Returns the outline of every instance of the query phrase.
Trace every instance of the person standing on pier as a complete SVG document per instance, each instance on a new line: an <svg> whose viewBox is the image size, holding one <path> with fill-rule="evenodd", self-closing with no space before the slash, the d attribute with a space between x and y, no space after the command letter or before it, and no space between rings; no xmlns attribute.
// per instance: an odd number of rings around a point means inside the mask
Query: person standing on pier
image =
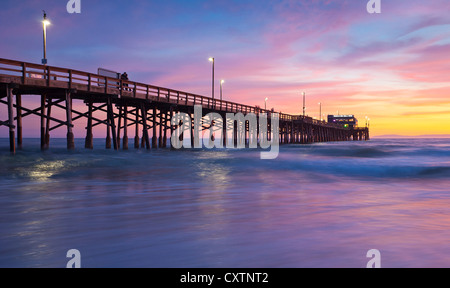
<svg viewBox="0 0 450 288"><path fill-rule="evenodd" d="M125 80L127 81L129 80L128 77L127 73L125 71L121 76L121 80ZM126 84L123 84L123 87L128 87L128 83L124 83ZM128 90L130 89L126 88L123 90L130 91Z"/></svg>

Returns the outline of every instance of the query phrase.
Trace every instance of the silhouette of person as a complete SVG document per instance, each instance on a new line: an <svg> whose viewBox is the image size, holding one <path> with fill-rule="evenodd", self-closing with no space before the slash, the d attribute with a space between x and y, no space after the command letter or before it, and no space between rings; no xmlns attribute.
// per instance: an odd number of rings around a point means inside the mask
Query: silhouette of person
<svg viewBox="0 0 450 288"><path fill-rule="evenodd" d="M121 80L129 80L128 77L127 73L125 71L121 76ZM128 87L128 84L126 83L123 84L124 87ZM130 89L126 88L123 90L130 91L128 90Z"/></svg>

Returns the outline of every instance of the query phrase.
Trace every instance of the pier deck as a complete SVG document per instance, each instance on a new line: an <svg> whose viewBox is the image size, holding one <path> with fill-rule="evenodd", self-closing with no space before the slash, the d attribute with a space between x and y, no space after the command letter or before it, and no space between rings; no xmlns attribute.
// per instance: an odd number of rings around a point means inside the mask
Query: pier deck
<svg viewBox="0 0 450 288"><path fill-rule="evenodd" d="M262 114L268 115L268 124L270 128L270 116L274 111L262 109L258 107L217 99L157 86L103 76L98 74L63 68L4 59L0 59L0 103L8 107L7 120L0 119L0 126L9 127L10 149L13 154L17 148L21 149L23 144L23 135L22 118L31 115L38 115L41 120L41 149L48 149L50 142L50 132L61 127L67 128L67 149L75 149L73 131L74 121L83 118L87 119L85 148L93 149L93 127L103 125L107 128L106 148L120 149L122 135L122 149L128 149L128 128L134 126L135 132L134 147L152 149L167 147L167 142L176 126L170 124L173 115L179 112L194 114L194 105L201 105L204 115L211 112L217 113L225 119L226 113L254 113L258 117ZM369 140L369 128L345 128L341 125L317 120L307 116L279 113L279 144L325 142L330 141ZM40 98L41 106L32 109L22 102L22 95L34 95ZM52 116L52 109L65 109L65 120ZM86 105L85 111L79 111L73 108L73 101L83 101ZM245 138L249 139L250 133L246 124ZM142 138L139 137L142 129Z"/></svg>

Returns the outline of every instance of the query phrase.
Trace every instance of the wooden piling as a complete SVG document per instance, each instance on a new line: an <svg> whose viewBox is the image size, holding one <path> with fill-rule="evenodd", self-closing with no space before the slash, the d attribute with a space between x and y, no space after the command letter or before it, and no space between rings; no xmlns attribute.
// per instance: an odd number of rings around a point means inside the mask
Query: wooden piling
<svg viewBox="0 0 450 288"><path fill-rule="evenodd" d="M257 126L256 131L256 144L258 144L260 140L260 134L259 136L260 130L260 126L259 128L260 119L259 112L258 110L257 119L257 123L259 123L255 126Z"/></svg>
<svg viewBox="0 0 450 288"><path fill-rule="evenodd" d="M147 122L147 109L143 103L141 106L143 122L143 138L145 142L146 147L147 151L151 149L149 136Z"/></svg>
<svg viewBox="0 0 450 288"><path fill-rule="evenodd" d="M300 142L301 144L305 144L306 143L305 138L305 126L302 122L300 129Z"/></svg>
<svg viewBox="0 0 450 288"><path fill-rule="evenodd" d="M67 129L67 147L70 151L71 150L75 149L74 138L73 130L72 125L72 101L71 92L67 90L66 91L66 109Z"/></svg>
<svg viewBox="0 0 450 288"><path fill-rule="evenodd" d="M144 124L143 125L142 137L141 142L141 148L146 148L146 137L144 135L146 130L147 134L148 133L148 129L147 124L146 124L145 125L146 129L145 131L144 128ZM148 118L147 115L147 111L146 109L145 118L145 123L148 123L147 122ZM143 113L142 111L141 115L142 113L142 118L144 118ZM144 119L143 122L144 123Z"/></svg>
<svg viewBox="0 0 450 288"><path fill-rule="evenodd" d="M46 113L45 111L47 95L46 94L42 94L41 96L41 100L40 123L40 134L41 150L45 150L46 147L45 146L46 141L45 140L45 117Z"/></svg>
<svg viewBox="0 0 450 288"><path fill-rule="evenodd" d="M245 130L244 135L244 140L245 148L249 148L250 144L250 123L248 121L244 121Z"/></svg>
<svg viewBox="0 0 450 288"><path fill-rule="evenodd" d="M279 132L280 130L280 144L284 143L283 142L284 132L284 124L282 123L280 123Z"/></svg>
<svg viewBox="0 0 450 288"><path fill-rule="evenodd" d="M157 141L157 111L155 106L153 109L153 124L152 141L152 147L153 149L157 149L158 148Z"/></svg>
<svg viewBox="0 0 450 288"><path fill-rule="evenodd" d="M124 112L123 110L124 116L124 129L123 146L123 150L128 150L128 107L126 104L124 107Z"/></svg>
<svg viewBox="0 0 450 288"><path fill-rule="evenodd" d="M163 144L162 141L163 143L163 113L160 109L159 114L159 133L158 144L159 148L162 148Z"/></svg>
<svg viewBox="0 0 450 288"><path fill-rule="evenodd" d="M23 147L23 141L22 114L22 96L21 94L17 94L16 97L16 104L17 124L17 148L21 150Z"/></svg>
<svg viewBox="0 0 450 288"><path fill-rule="evenodd" d="M227 139L227 122L226 115L225 112L222 116L223 120L223 145L224 149L226 147Z"/></svg>
<svg viewBox="0 0 450 288"><path fill-rule="evenodd" d="M87 128L85 144L85 148L88 149L93 149L93 123L92 125L93 119L93 102L91 101L89 101L88 106L88 113Z"/></svg>
<svg viewBox="0 0 450 288"><path fill-rule="evenodd" d="M52 105L53 101L51 98L47 100L48 102L47 115L46 119L45 142L45 149L49 149L50 145L50 129L51 119Z"/></svg>
<svg viewBox="0 0 450 288"><path fill-rule="evenodd" d="M10 150L11 154L15 155L16 151L15 138L15 132L13 108L14 105L13 100L14 102L13 95L13 91L8 84L7 89L7 100L8 104L9 132L10 146Z"/></svg>
<svg viewBox="0 0 450 288"><path fill-rule="evenodd" d="M170 106L170 119L171 119L169 123L170 123L170 146L171 150L173 148L172 141L173 132L174 128L171 122L172 122L173 116L174 115L173 106Z"/></svg>
<svg viewBox="0 0 450 288"><path fill-rule="evenodd" d="M238 125L240 124L236 123L239 121L233 121L233 125L234 129L233 128L233 133L232 138L233 136L233 142L234 148L237 148L238 146Z"/></svg>
<svg viewBox="0 0 450 288"><path fill-rule="evenodd" d="M163 148L167 148L167 137L168 121L168 112L166 109L164 115L165 113L164 129Z"/></svg>
<svg viewBox="0 0 450 288"><path fill-rule="evenodd" d="M110 116L109 112L109 108L107 108L107 117L106 124L107 128L106 145L106 149L111 149L112 145L111 138L111 123L109 118Z"/></svg>
<svg viewBox="0 0 450 288"><path fill-rule="evenodd" d="M134 145L135 149L139 149L140 148L140 144L139 130L139 109L140 108L136 107L136 115L135 130L135 134Z"/></svg>
<svg viewBox="0 0 450 288"><path fill-rule="evenodd" d="M111 98L108 98L107 103L108 109L107 107L108 113L108 117L111 129L112 138L112 142L114 149L114 150L118 150L118 141L116 131L115 120L112 103Z"/></svg>
<svg viewBox="0 0 450 288"><path fill-rule="evenodd" d="M191 147L194 148L194 122L195 120L192 114L190 116L191 122L189 123L190 125L190 135Z"/></svg>
<svg viewBox="0 0 450 288"><path fill-rule="evenodd" d="M117 146L119 150L120 148L121 134L121 130L122 114L122 106L119 106L119 115L118 119L117 134Z"/></svg>

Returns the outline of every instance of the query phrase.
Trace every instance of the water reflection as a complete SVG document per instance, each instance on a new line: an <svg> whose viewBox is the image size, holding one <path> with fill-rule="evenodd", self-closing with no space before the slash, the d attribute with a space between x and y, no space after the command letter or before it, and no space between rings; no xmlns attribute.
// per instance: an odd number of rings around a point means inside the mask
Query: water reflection
<svg viewBox="0 0 450 288"><path fill-rule="evenodd" d="M31 179L33 181L39 181L44 182L46 181L54 175L61 172L65 169L68 169L67 161L59 160L57 161L50 161L43 163L36 164L29 168L28 171L28 175Z"/></svg>
<svg viewBox="0 0 450 288"><path fill-rule="evenodd" d="M258 151L129 151L124 153L87 151L71 153L43 153L39 151L2 162L0 177L0 267L65 267L65 253L70 249L79 249L83 256L83 267L366 267L365 253L374 247L382 252L382 267L445 267L450 265L450 209L449 178L446 170L428 175L420 174L432 165L448 169L450 160L446 150L440 150L443 143L428 146L432 151L429 156L423 155L423 143L395 142L369 142L370 152L366 146L331 143L315 147L283 146L278 160L260 161ZM407 157L414 149L421 157ZM396 150L395 156L378 151Z"/></svg>

